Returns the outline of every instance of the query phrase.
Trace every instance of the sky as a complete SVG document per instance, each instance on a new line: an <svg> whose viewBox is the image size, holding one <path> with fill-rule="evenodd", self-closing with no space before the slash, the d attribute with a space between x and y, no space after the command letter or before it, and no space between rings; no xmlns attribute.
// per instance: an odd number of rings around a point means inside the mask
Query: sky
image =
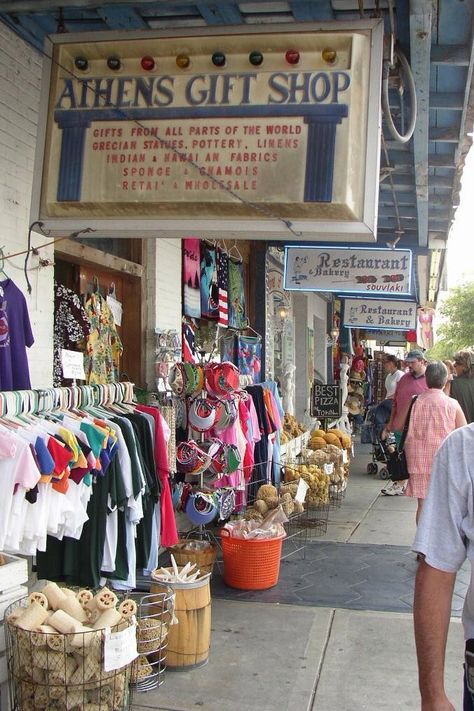
<svg viewBox="0 0 474 711"><path fill-rule="evenodd" d="M474 191L474 150L472 147L467 156L462 178L462 185L460 197L460 204L455 213L455 219L449 236L447 256L448 266L448 288L452 288L468 281L474 280L474 207L473 203Z"/></svg>

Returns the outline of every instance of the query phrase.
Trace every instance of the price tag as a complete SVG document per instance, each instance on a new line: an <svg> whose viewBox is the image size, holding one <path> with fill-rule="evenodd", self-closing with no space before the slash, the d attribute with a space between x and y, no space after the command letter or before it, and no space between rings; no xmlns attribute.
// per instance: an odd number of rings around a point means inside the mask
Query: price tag
<svg viewBox="0 0 474 711"><path fill-rule="evenodd" d="M343 464L344 464L348 463L349 459L348 454L346 449L343 449L342 452L342 458Z"/></svg>
<svg viewBox="0 0 474 711"><path fill-rule="evenodd" d="M121 326L122 322L122 314L123 312L122 303L109 294L106 300L109 307L112 313L114 320L116 326Z"/></svg>
<svg viewBox="0 0 474 711"><path fill-rule="evenodd" d="M84 356L82 352L78 352L62 349L61 350L61 357L62 373L64 378L84 380L86 379L84 368Z"/></svg>
<svg viewBox="0 0 474 711"><path fill-rule="evenodd" d="M305 480L304 479L300 479L298 485L295 497L294 496L295 500L296 501L300 503L304 503L309 486Z"/></svg>
<svg viewBox="0 0 474 711"><path fill-rule="evenodd" d="M138 657L136 634L136 623L133 623L127 628L121 631L115 632L106 631L104 635L104 671L109 672L120 668L129 664Z"/></svg>
<svg viewBox="0 0 474 711"><path fill-rule="evenodd" d="M324 473L327 475L332 475L334 470L334 463L325 463L324 466Z"/></svg>

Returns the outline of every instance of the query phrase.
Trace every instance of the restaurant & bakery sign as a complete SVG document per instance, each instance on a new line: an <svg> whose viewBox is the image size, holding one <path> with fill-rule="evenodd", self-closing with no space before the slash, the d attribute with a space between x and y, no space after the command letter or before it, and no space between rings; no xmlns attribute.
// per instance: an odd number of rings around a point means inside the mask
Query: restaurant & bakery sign
<svg viewBox="0 0 474 711"><path fill-rule="evenodd" d="M152 31L53 36L47 48L42 91L43 99L32 216L54 231L87 226L115 234L152 232L169 236L200 235L287 239L291 230L305 240L322 234L335 241L355 234L360 241L374 240L378 177L382 21L370 20L350 24L305 25L187 30L178 37Z"/></svg>
<svg viewBox="0 0 474 711"><path fill-rule="evenodd" d="M404 331L414 330L416 326L417 303L408 301L379 299L356 299L346 298L343 303L343 325L347 327L382 330L386 329Z"/></svg>
<svg viewBox="0 0 474 711"><path fill-rule="evenodd" d="M412 250L400 250L361 248L348 248L325 246L307 246L299 247L287 246L285 252L284 288L288 290L317 291L341 293L362 293L372 296L379 294L396 295L410 295L412 260Z"/></svg>

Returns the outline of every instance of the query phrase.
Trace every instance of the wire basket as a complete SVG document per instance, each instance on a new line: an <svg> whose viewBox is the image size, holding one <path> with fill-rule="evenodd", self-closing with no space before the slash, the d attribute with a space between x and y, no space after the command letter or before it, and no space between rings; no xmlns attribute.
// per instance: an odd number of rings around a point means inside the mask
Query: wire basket
<svg viewBox="0 0 474 711"><path fill-rule="evenodd" d="M149 594L138 597L133 596L137 602L137 647L139 656L132 666L131 681L133 688L141 692L149 691L157 688L163 684L165 679L164 674L166 667L166 661L168 641L168 627L173 618L174 602L174 594L172 588L163 585L163 592Z"/></svg>
<svg viewBox="0 0 474 711"><path fill-rule="evenodd" d="M262 539L243 539L231 537L224 528L221 532L221 539L224 570L224 582L231 587L246 590L256 590L267 589L274 586L278 583L281 559L282 543L285 536Z"/></svg>
<svg viewBox="0 0 474 711"><path fill-rule="evenodd" d="M104 671L101 630L92 630L64 634L47 629L47 624L33 631L23 629L14 623L20 609L28 607L28 598L10 604L5 613L5 627L11 710L16 711L77 711L96 708L102 711L127 711L131 706L130 678L131 664L109 672ZM115 631L130 623L124 622L111 630Z"/></svg>

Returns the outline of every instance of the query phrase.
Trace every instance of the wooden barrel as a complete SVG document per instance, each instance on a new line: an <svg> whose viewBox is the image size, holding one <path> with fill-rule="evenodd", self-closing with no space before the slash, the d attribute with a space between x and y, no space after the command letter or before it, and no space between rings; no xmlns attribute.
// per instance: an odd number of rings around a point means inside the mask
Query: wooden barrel
<svg viewBox="0 0 474 711"><path fill-rule="evenodd" d="M205 549L195 549L188 547L193 544L193 539L180 539L176 545L168 548L168 550L174 557L178 566L184 566L187 562L195 563L201 574L212 573L217 551L217 547L215 543L210 543Z"/></svg>
<svg viewBox="0 0 474 711"><path fill-rule="evenodd" d="M169 626L168 633L166 660L166 668L175 671L184 671L201 666L207 663L209 655L211 630L211 599L209 579L209 574L200 580L190 583L166 583L175 591L175 614L178 620L178 624ZM150 593L164 592L164 588L156 581L150 587Z"/></svg>

